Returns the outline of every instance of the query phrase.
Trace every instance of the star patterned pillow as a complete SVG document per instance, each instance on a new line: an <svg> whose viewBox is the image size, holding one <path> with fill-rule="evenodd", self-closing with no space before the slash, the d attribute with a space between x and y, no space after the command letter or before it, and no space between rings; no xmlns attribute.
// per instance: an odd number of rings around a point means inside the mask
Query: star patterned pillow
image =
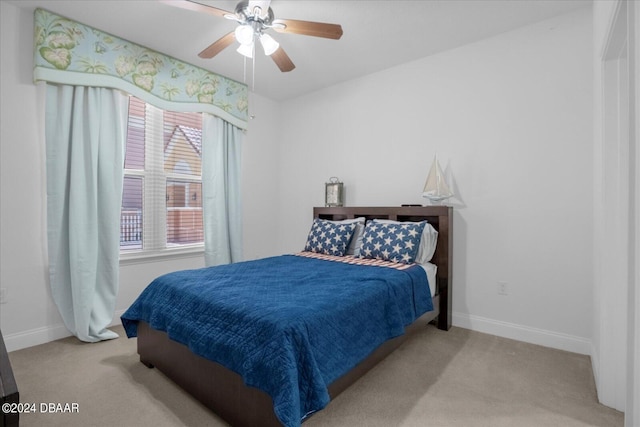
<svg viewBox="0 0 640 427"><path fill-rule="evenodd" d="M319 219L315 219L311 228L304 250L317 253L339 256L344 256L347 248L351 240L356 227L356 223L347 224L343 223L335 223L325 220Z"/></svg>
<svg viewBox="0 0 640 427"><path fill-rule="evenodd" d="M361 250L361 257L410 264L415 262L426 221L409 223L381 223L374 220L366 224L363 240L363 244Z"/></svg>

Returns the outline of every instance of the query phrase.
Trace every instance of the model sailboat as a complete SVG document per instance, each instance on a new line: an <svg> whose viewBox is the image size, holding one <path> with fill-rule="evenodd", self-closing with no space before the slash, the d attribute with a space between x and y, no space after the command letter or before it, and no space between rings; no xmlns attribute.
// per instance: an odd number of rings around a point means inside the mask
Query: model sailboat
<svg viewBox="0 0 640 427"><path fill-rule="evenodd" d="M443 173L436 156L433 161L423 190L423 197L428 198L432 204L439 204L441 201L453 196L453 193L447 184Z"/></svg>

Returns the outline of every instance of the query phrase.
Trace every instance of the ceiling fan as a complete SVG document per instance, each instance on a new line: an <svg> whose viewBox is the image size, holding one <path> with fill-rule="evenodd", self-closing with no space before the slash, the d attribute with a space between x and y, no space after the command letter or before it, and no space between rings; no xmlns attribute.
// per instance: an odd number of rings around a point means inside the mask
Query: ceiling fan
<svg viewBox="0 0 640 427"><path fill-rule="evenodd" d="M188 0L159 0L170 5L229 19L235 21L239 24L237 28L222 37L200 52L199 56L203 58L212 58L237 40L241 44L237 51L246 57L253 58L256 41L260 41L266 55L270 56L282 72L287 72L293 70L295 66L289 57L279 44L265 31L272 29L281 33L289 33L334 39L340 39L343 33L341 25L288 19L275 19L273 11L270 6L271 0L245 0L238 3L233 13L211 6Z"/></svg>

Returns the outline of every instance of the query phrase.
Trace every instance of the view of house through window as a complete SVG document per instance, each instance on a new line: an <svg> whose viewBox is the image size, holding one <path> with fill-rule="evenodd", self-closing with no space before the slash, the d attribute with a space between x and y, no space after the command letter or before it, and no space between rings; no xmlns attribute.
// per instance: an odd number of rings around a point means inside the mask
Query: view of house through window
<svg viewBox="0 0 640 427"><path fill-rule="evenodd" d="M201 113L179 113L160 110L134 97L130 97L126 149L122 208L121 213L121 250L158 250L203 243L201 162L202 134Z"/></svg>

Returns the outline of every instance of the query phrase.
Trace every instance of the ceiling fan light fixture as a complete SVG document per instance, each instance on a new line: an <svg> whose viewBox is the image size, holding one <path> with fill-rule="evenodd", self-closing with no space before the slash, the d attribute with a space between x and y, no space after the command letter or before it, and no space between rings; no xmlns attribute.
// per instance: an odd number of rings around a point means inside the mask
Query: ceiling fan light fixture
<svg viewBox="0 0 640 427"><path fill-rule="evenodd" d="M338 24L290 19L276 19L273 11L270 5L272 0L241 0L237 3L234 13L215 7L206 5L194 0L161 0L167 3L188 10L205 13L235 21L239 24L234 30L229 32L201 51L198 56L202 58L212 58L237 41L241 44L237 51L244 56L254 59L257 41L259 38L266 55L271 57L273 61L282 72L288 72L294 70L295 66L283 48L269 36L263 35L267 30L272 29L278 32L311 36L337 40L343 35L342 27Z"/></svg>
<svg viewBox="0 0 640 427"><path fill-rule="evenodd" d="M234 34L236 39L242 45L249 45L253 44L254 38L254 31L252 27L248 25L239 25L235 30Z"/></svg>
<svg viewBox="0 0 640 427"><path fill-rule="evenodd" d="M278 50L279 46L279 43L269 35L267 34L261 34L260 37L260 43L261 43L265 53L265 55L269 56L273 54L274 52Z"/></svg>
<svg viewBox="0 0 640 427"><path fill-rule="evenodd" d="M239 49L238 47L237 52L246 57L252 59L253 57L254 47L253 43L249 44L240 44Z"/></svg>

